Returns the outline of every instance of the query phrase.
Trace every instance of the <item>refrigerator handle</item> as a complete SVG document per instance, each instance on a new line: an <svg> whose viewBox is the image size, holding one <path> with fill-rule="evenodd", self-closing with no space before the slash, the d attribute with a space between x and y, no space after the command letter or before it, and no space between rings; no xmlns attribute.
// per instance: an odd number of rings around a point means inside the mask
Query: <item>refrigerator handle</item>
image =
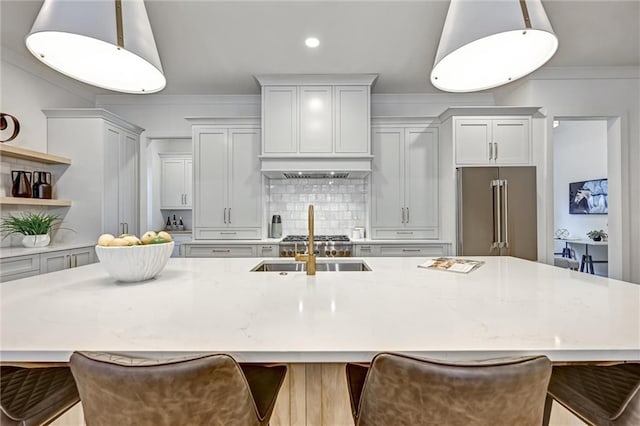
<svg viewBox="0 0 640 426"><path fill-rule="evenodd" d="M500 188L500 181L496 179L491 181L492 192L493 202L493 236L494 240L491 245L490 249L500 248L501 240L501 211Z"/></svg>
<svg viewBox="0 0 640 426"><path fill-rule="evenodd" d="M503 191L504 213L504 239L502 247L509 248L508 225L508 219L509 215L508 210L508 180L502 180Z"/></svg>

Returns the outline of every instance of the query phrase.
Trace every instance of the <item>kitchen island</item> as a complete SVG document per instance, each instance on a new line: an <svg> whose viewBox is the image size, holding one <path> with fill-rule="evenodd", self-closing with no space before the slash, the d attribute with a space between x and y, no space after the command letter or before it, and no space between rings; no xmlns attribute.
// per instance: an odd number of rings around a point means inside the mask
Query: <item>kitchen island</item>
<svg viewBox="0 0 640 426"><path fill-rule="evenodd" d="M97 264L1 284L1 313L0 358L2 362L66 362L73 350L113 351L155 357L204 352L226 352L240 361L289 363L289 370L278 398L271 425L313 424L340 425L352 423L344 370L345 361L368 361L378 351L397 351L422 356L462 360L545 353L553 362L640 360L640 286L510 257L478 258L487 262L469 275L417 268L426 258L380 258L340 259L351 263L362 259L372 271L360 272L319 272L313 277L301 272L250 272L263 261L292 262L288 259L225 258L221 259L172 258L158 277L143 283L117 283Z"/></svg>
<svg viewBox="0 0 640 426"><path fill-rule="evenodd" d="M319 272L313 277L300 272L250 272L262 259L206 259L172 258L157 278L141 283L116 283L99 264L3 283L1 287L1 361L67 361L73 349L153 353L229 352L243 362L334 362L367 361L378 351L389 350L439 358L466 359L544 353L554 361L601 361L640 360L640 286L509 257L492 257L480 268L468 274L428 270L417 267L425 258L362 258L372 272Z"/></svg>

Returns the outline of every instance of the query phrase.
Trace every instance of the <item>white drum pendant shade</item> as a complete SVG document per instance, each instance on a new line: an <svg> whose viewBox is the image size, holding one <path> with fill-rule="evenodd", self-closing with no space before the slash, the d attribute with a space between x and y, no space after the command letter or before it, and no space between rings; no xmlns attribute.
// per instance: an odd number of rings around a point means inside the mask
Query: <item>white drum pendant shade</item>
<svg viewBox="0 0 640 426"><path fill-rule="evenodd" d="M431 75L431 83L440 90L451 92L472 92L496 87L518 79L532 72L548 61L556 53L558 42L540 0L451 0Z"/></svg>
<svg viewBox="0 0 640 426"><path fill-rule="evenodd" d="M74 0L45 0L26 40L26 44L31 53L48 66L68 76L92 85L111 90L129 93L152 93L164 89L166 82L151 27L143 0ZM118 30L116 4L121 5L121 31ZM123 37L118 41L119 32Z"/></svg>

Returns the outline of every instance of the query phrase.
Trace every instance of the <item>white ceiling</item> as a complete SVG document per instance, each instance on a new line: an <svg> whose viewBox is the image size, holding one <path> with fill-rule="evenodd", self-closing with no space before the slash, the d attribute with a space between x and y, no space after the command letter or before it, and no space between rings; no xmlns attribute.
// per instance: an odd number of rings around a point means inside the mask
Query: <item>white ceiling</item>
<svg viewBox="0 0 640 426"><path fill-rule="evenodd" d="M147 8L168 83L162 94L256 94L260 92L252 75L264 73L378 73L379 77L374 88L374 93L439 93L428 80L448 6L448 0L401 1L226 1L201 0L193 1L145 0ZM546 67L640 66L640 0L621 1L617 0L542 0L560 43L559 50ZM29 57L24 41L43 0L0 0L1 26L1 45ZM315 50L304 47L304 40L309 34L320 38L321 46ZM33 58L33 67L46 67ZM112 93L95 88L97 94Z"/></svg>

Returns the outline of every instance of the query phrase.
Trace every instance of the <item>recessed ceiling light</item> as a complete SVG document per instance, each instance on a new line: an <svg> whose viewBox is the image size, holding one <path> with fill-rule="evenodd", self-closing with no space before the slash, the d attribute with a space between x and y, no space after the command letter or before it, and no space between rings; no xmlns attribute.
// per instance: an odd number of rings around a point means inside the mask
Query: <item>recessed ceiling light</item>
<svg viewBox="0 0 640 426"><path fill-rule="evenodd" d="M318 38L312 37L310 37L305 40L305 45L310 48L314 48L318 47L320 43Z"/></svg>

